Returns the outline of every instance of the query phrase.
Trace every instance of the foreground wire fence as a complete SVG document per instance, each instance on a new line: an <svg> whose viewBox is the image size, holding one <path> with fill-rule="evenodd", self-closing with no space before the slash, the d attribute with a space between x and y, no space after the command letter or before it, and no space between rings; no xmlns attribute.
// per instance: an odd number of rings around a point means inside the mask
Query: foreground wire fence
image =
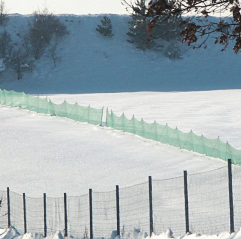
<svg viewBox="0 0 241 239"><path fill-rule="evenodd" d="M5 191L0 191L1 202L0 213L0 223L1 227L8 227L13 226L22 234L28 232L43 234L45 236L56 231L60 231L66 236L72 236L76 238L114 238L118 236L122 238L126 238L142 233L143 237L153 233L158 234L171 228L175 236L187 234L187 232L207 234L216 234L220 232L227 231L233 232L241 227L241 168L236 166L232 169L231 164L231 160L229 160L228 166L215 170L203 173L193 174L188 174L185 170L182 177L173 178L165 180L153 180L150 176L148 181L144 183L120 189L117 185L115 190L108 192L93 192L91 188L88 194L74 197L70 197L65 193L61 198L52 198L43 193L43 198L33 198L11 192L9 188Z"/></svg>

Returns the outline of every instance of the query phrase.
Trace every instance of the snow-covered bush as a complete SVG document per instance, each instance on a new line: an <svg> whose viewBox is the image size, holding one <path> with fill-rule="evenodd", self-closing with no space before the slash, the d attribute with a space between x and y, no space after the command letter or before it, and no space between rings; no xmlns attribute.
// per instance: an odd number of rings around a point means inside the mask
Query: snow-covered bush
<svg viewBox="0 0 241 239"><path fill-rule="evenodd" d="M97 25L96 31L97 31L102 35L106 37L111 37L115 34L112 33L112 25L111 21L108 17L104 16L102 20L101 18L101 25Z"/></svg>

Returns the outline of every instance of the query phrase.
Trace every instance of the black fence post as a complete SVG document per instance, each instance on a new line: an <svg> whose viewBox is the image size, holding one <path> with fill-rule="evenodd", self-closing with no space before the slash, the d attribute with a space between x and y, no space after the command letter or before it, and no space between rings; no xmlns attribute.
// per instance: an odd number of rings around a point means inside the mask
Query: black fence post
<svg viewBox="0 0 241 239"><path fill-rule="evenodd" d="M68 230L67 215L67 195L68 194L64 193L64 217L65 227L64 236L67 237L68 235Z"/></svg>
<svg viewBox="0 0 241 239"><path fill-rule="evenodd" d="M232 164L231 159L228 159L228 171L229 187L229 199L230 215L230 233L233 233L234 231L234 215L233 198L233 193L232 176Z"/></svg>
<svg viewBox="0 0 241 239"><path fill-rule="evenodd" d="M24 220L24 234L27 233L27 224L26 209L26 197L24 192L23 195L23 206Z"/></svg>
<svg viewBox="0 0 241 239"><path fill-rule="evenodd" d="M117 224L117 237L120 238L120 208L119 193L119 187L120 186L116 185L116 208Z"/></svg>
<svg viewBox="0 0 241 239"><path fill-rule="evenodd" d="M89 189L89 207L90 221L90 239L93 239L93 212L92 197L92 189Z"/></svg>
<svg viewBox="0 0 241 239"><path fill-rule="evenodd" d="M11 219L10 204L10 190L8 186L7 188L7 197L8 211L8 227L12 226L11 225Z"/></svg>
<svg viewBox="0 0 241 239"><path fill-rule="evenodd" d="M153 177L149 176L149 211L150 227L150 237L152 236L153 232L153 205L152 201L153 203L152 198L152 178Z"/></svg>
<svg viewBox="0 0 241 239"><path fill-rule="evenodd" d="M46 193L43 194L44 208L44 237L48 236L47 235L47 204Z"/></svg>
<svg viewBox="0 0 241 239"><path fill-rule="evenodd" d="M188 195L188 186L187 175L187 171L184 171L184 190L185 206L185 219L186 229L186 233L190 232L189 231L189 210Z"/></svg>

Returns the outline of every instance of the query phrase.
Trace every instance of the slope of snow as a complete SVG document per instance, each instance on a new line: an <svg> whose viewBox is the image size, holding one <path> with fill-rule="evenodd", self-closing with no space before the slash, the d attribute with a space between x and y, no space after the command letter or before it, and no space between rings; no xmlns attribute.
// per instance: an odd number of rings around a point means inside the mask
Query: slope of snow
<svg viewBox="0 0 241 239"><path fill-rule="evenodd" d="M58 50L58 55L62 60L58 63L56 68L53 68L53 62L47 55L35 63L36 67L33 72L25 75L23 80L17 82L14 74L2 75L0 83L0 87L28 93L44 94L55 93L103 93L149 91L191 91L225 89L241 89L241 84L240 77L241 73L240 60L240 54L234 54L232 50L232 41L227 51L221 53L221 46L213 45L213 39L210 40L209 45L207 49L194 50L186 48L183 54L183 60L170 61L159 52L148 51L144 52L135 48L135 46L127 42L128 23L130 17L122 15L109 15L112 22L114 37L111 39L107 39L101 36L95 29L104 15L97 15L82 16L70 15L61 15L60 18L66 25L70 33L60 44ZM23 35L27 28L27 24L31 20L30 16L26 17L19 15L13 15L6 28L12 35L15 40L17 40L17 34Z"/></svg>

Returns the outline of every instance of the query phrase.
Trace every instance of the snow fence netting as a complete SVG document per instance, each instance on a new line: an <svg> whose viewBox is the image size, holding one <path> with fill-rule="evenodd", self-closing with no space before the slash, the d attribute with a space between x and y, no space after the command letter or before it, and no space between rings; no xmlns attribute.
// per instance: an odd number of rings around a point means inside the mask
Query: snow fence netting
<svg viewBox="0 0 241 239"><path fill-rule="evenodd" d="M241 165L241 151L234 148L228 143L221 142L220 138L214 139L209 139L203 136L198 136L192 131L185 133L177 129L170 128L168 125L159 125L156 121L151 124L147 123L143 120L138 120L133 116L130 120L126 118L124 113L120 116L115 115L111 109L110 113L107 108L106 117L106 126L119 130L137 135L147 139L158 141L162 143L177 147L198 153L207 155L208 156L225 160L232 159L232 163Z"/></svg>
<svg viewBox="0 0 241 239"><path fill-rule="evenodd" d="M74 104L70 104L65 101L61 104L55 104L50 100L46 98L42 98L38 96L34 96L23 93L24 92L20 93L13 91L0 90L0 104L14 107L18 107L39 113L48 114L52 116L65 117L77 121L81 122L85 122L96 125L101 125L102 123L103 109L96 109L89 106L87 107L81 106L76 103Z"/></svg>

